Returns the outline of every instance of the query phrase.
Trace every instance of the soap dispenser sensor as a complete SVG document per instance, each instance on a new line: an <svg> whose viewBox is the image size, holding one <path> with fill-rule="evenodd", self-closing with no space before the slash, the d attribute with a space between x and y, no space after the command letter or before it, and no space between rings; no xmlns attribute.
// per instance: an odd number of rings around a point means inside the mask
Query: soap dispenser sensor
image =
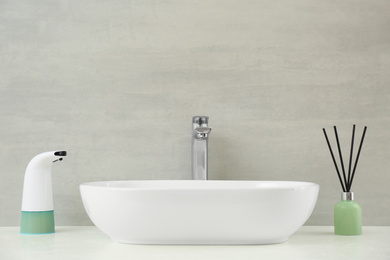
<svg viewBox="0 0 390 260"><path fill-rule="evenodd" d="M67 155L67 151L52 151L50 152L45 152L37 155L30 161L26 169L24 181L22 205L20 233L23 234L47 234L55 232L53 199L52 192L52 181L51 177L52 165L55 162L63 160L63 157Z"/></svg>

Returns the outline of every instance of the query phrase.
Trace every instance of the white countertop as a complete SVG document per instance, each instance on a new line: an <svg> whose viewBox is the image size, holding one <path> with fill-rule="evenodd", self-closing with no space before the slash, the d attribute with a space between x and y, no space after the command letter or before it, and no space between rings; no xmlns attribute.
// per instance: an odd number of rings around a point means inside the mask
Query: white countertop
<svg viewBox="0 0 390 260"><path fill-rule="evenodd" d="M72 227L56 227L56 233L47 235L19 235L19 227L0 227L0 260L33 259L45 260L62 259L72 260L77 259L86 259L90 260L99 259L135 259L139 260L146 259L167 259L171 260L178 259L183 260L200 259L204 260L229 259L238 259L242 260L259 259L297 259L301 260L310 259L324 259L328 260L347 259L359 260L376 259L390 259L390 226L380 227L363 227L363 236L339 236L333 234L333 227L303 226L284 243L272 245L226 246L166 246L144 245L129 245L112 242L110 238L93 226L74 226Z"/></svg>

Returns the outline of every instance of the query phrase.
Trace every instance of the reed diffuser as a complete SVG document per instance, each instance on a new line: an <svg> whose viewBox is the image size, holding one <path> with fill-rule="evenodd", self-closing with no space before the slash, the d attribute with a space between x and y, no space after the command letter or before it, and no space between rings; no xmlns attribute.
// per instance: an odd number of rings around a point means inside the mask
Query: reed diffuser
<svg viewBox="0 0 390 260"><path fill-rule="evenodd" d="M334 233L340 235L361 235L362 231L362 210L360 205L354 201L354 195L351 189L352 184L355 174L367 127L365 125L353 168L352 167L352 162L354 145L355 131L356 126L353 124L351 145L348 168L348 173L346 173L339 140L336 126L334 126L334 130L338 151L342 173L342 177L328 138L327 133L323 127L323 130L336 171L342 188L341 201L336 204L334 208Z"/></svg>

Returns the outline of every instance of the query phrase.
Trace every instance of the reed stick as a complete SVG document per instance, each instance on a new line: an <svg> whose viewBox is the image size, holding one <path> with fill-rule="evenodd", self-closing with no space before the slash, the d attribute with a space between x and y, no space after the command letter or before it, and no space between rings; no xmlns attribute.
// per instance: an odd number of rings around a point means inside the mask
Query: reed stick
<svg viewBox="0 0 390 260"><path fill-rule="evenodd" d="M334 156L329 140L327 135L326 132L325 128L323 128L323 132L325 136L329 149L334 165L336 169L336 171L338 175L341 186L343 191L345 192L346 190L345 188L342 180L340 174L337 164L337 163Z"/></svg>
<svg viewBox="0 0 390 260"><path fill-rule="evenodd" d="M340 143L339 140L336 126L334 126L334 130L337 144L340 160L341 165L342 169L342 171L344 179L345 186L348 187L348 183L346 177L344 165L341 149Z"/></svg>
<svg viewBox="0 0 390 260"><path fill-rule="evenodd" d="M354 123L353 127L352 134L351 146L349 162L348 172L348 176L347 191L350 192L351 184L350 186L351 182L351 168L353 153L354 142L355 130L356 126Z"/></svg>
<svg viewBox="0 0 390 260"><path fill-rule="evenodd" d="M356 168L359 158L362 146L365 136L366 130L367 130L367 126L365 126L362 136L362 137L359 147L356 159L353 170L350 182L349 183L349 187L351 187L354 177L356 169Z"/></svg>

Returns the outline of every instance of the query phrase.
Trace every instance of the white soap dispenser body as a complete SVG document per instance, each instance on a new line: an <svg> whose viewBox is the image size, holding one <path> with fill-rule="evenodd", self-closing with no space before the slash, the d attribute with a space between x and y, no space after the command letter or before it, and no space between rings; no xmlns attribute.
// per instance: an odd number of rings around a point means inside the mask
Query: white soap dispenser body
<svg viewBox="0 0 390 260"><path fill-rule="evenodd" d="M63 157L67 155L67 151L53 151L39 154L32 159L27 167L24 180L23 195L22 206L21 225L20 232L23 234L46 234L55 232L54 223L54 212L52 190L52 182L51 171L53 162L61 161Z"/></svg>

